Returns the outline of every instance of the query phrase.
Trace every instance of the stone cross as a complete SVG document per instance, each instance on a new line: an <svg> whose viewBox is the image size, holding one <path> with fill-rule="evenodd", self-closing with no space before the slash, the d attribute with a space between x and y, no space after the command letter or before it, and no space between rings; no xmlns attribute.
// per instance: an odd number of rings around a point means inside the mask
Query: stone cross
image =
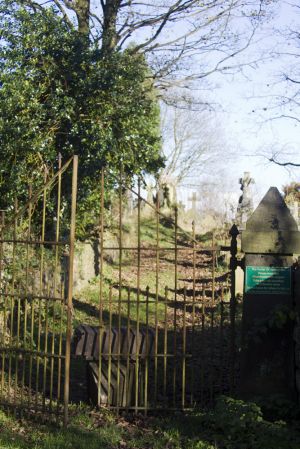
<svg viewBox="0 0 300 449"><path fill-rule="evenodd" d="M192 203L192 210L195 214L196 211L197 203L197 201L201 201L200 200L197 196L197 193L195 192L193 192L191 197L187 199L189 200L187 201L191 201Z"/></svg>

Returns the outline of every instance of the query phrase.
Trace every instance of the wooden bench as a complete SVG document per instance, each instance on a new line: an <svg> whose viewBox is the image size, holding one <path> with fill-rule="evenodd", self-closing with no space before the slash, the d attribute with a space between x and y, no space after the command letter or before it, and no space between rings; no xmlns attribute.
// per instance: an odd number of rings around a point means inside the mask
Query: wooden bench
<svg viewBox="0 0 300 449"><path fill-rule="evenodd" d="M98 386L100 382L100 404L123 407L133 406L137 396L139 405L143 404L144 392L145 360L153 353L154 341L154 333L152 329L140 328L139 331L133 328L128 329L124 327L118 328L102 328L99 336L100 327L85 325L81 325L74 330L72 342L72 351L73 355L84 358L87 362L87 378L88 394L90 399L94 404L98 404ZM99 380L99 366L101 366L101 372ZM101 349L99 352L99 343L101 343ZM136 395L136 385L139 390Z"/></svg>

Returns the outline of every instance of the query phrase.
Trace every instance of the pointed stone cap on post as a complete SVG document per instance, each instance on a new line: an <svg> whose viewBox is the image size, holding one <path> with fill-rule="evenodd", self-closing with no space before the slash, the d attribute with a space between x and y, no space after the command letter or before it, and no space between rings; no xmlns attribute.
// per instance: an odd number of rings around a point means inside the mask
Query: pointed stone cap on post
<svg viewBox="0 0 300 449"><path fill-rule="evenodd" d="M242 235L242 251L246 253L263 254L300 254L300 233L298 230L297 224L290 211L283 199L280 193L276 187L271 187L246 223L246 228Z"/></svg>

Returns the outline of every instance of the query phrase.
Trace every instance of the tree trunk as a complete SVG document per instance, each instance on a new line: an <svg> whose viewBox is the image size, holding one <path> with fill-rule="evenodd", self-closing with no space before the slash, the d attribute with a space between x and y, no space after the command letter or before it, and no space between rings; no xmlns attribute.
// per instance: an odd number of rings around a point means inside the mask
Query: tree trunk
<svg viewBox="0 0 300 449"><path fill-rule="evenodd" d="M87 36L89 35L90 28L89 24L90 4L90 0L77 0L76 3L76 7L73 9L75 10L78 22L78 30L82 35Z"/></svg>
<svg viewBox="0 0 300 449"><path fill-rule="evenodd" d="M103 23L102 46L102 52L104 56L109 54L113 52L116 47L119 38L116 27L116 22L121 0L107 0L103 7Z"/></svg>

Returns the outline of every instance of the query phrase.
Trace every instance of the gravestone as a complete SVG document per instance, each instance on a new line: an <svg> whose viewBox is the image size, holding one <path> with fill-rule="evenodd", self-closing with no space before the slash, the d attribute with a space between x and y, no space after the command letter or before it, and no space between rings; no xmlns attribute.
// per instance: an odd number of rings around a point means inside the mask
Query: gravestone
<svg viewBox="0 0 300 449"><path fill-rule="evenodd" d="M196 215L197 211L197 202L201 200L198 197L196 192L193 192L191 197L188 198L188 201L191 201L192 204L191 209L194 215Z"/></svg>
<svg viewBox="0 0 300 449"><path fill-rule="evenodd" d="M300 213L299 215L300 208L300 204L299 199L295 199L295 200L289 203L288 206L289 207L292 214L298 226L298 230L300 226Z"/></svg>
<svg viewBox="0 0 300 449"><path fill-rule="evenodd" d="M174 181L170 180L169 180L168 184L169 194L170 202L172 206L174 206L178 205L177 192L177 185Z"/></svg>
<svg viewBox="0 0 300 449"><path fill-rule="evenodd" d="M125 207L124 214L125 218L128 218L132 216L133 215L134 207L134 200L132 192L130 189L126 189L124 197L125 201Z"/></svg>
<svg viewBox="0 0 300 449"><path fill-rule="evenodd" d="M298 226L298 229L300 229L300 183L294 182L292 182L292 183L283 187L284 191L284 197L285 201L291 212Z"/></svg>
<svg viewBox="0 0 300 449"><path fill-rule="evenodd" d="M155 204L159 206L160 209L168 208L170 205L169 189L166 183L159 183L157 187L157 192L154 199Z"/></svg>
<svg viewBox="0 0 300 449"><path fill-rule="evenodd" d="M236 280L235 285L235 295L241 295L243 294L244 286L244 273L243 269L239 266L238 265L235 271L235 276Z"/></svg>
<svg viewBox="0 0 300 449"><path fill-rule="evenodd" d="M149 204L154 205L155 201L154 200L154 188L152 184L151 183L147 185L147 196L146 198L148 203L151 203Z"/></svg>
<svg viewBox="0 0 300 449"><path fill-rule="evenodd" d="M177 205L177 199L176 184L170 180L170 181L166 182L162 182L158 184L156 189L156 193L153 197L155 205L158 206L162 213L169 215L174 211L174 209Z"/></svg>
<svg viewBox="0 0 300 449"><path fill-rule="evenodd" d="M154 216L156 207L155 201L154 188L152 184L151 183L147 185L146 192L147 192L146 201L142 201L142 206L143 204L142 210L142 214L144 218L148 218Z"/></svg>
<svg viewBox="0 0 300 449"><path fill-rule="evenodd" d="M266 397L273 395L281 395L290 399L295 399L294 357L293 338L293 322L289 319L293 306L293 294L292 275L293 253L300 253L300 239L297 225L277 188L271 187L247 222L246 228L242 233L242 250L245 254L245 276L243 309L241 375L240 392L244 398L252 398L257 396Z"/></svg>

